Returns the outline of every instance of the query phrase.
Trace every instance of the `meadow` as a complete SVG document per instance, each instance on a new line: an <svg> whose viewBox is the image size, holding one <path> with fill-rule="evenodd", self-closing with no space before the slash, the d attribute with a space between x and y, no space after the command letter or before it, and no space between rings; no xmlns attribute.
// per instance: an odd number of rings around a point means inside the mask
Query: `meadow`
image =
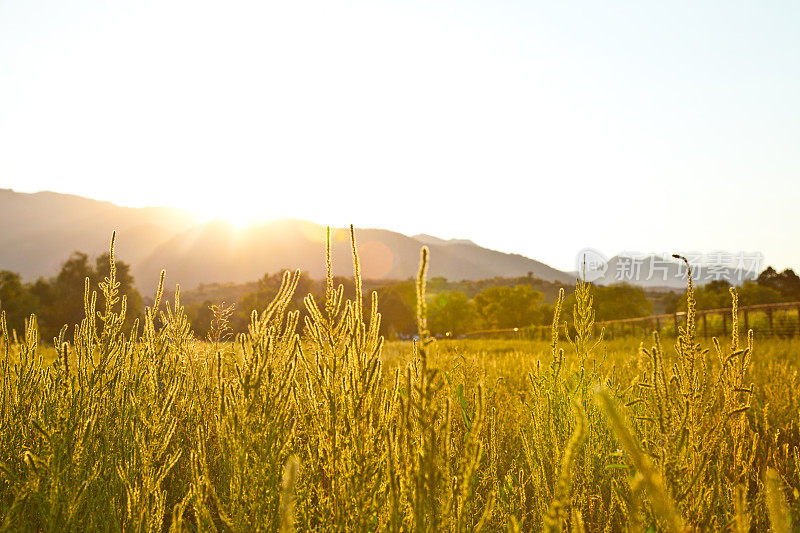
<svg viewBox="0 0 800 533"><path fill-rule="evenodd" d="M564 294L559 295L549 340L435 340L428 334L425 283L428 252L422 249L417 289L418 341L385 343L379 335L380 317L376 296L363 306L356 240L352 234L355 296L351 301L333 283L329 254L319 253L329 273L324 300L306 297L304 317L290 305L300 273L287 273L275 297L252 312L247 334L230 335L230 309L216 306L208 338L195 338L177 292L173 302L162 302L162 285L142 321L125 328L126 302L115 276L112 242L110 275L95 288L85 283L85 319L74 328L65 326L54 340L41 343L34 316L17 335L0 318L0 527L5 531L692 531L791 531L800 529L800 383L797 340L755 338L738 324L734 289L731 329L723 339L699 339L695 322L693 286L687 288L687 319L676 338L612 339L594 336L594 307L588 284L576 283L573 308L563 308Z"/></svg>

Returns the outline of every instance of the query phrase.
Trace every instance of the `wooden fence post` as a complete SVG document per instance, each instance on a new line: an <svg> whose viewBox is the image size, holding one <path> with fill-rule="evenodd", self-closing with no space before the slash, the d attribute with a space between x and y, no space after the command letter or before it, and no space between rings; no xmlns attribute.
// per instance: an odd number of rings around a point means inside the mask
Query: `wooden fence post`
<svg viewBox="0 0 800 533"><path fill-rule="evenodd" d="M799 305L797 309L798 317L798 332L800 335L800 307Z"/></svg>
<svg viewBox="0 0 800 533"><path fill-rule="evenodd" d="M773 322L773 311L771 307L767 307L767 313L769 324L769 335L774 335Z"/></svg>

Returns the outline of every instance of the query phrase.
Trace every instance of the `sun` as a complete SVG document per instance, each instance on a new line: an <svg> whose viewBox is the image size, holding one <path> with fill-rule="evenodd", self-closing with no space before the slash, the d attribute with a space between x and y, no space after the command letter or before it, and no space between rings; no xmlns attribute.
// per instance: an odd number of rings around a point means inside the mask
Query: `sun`
<svg viewBox="0 0 800 533"><path fill-rule="evenodd" d="M220 216L216 217L229 223L237 230L245 229L258 223L257 217L255 217L246 211L241 211L231 210L220 214Z"/></svg>
<svg viewBox="0 0 800 533"><path fill-rule="evenodd" d="M264 221L264 217L259 215L257 210L250 208L246 205L241 203L231 203L233 204L219 205L219 204L208 207L196 207L191 210L199 219L208 222L215 220L220 220L229 224L237 230L242 230Z"/></svg>

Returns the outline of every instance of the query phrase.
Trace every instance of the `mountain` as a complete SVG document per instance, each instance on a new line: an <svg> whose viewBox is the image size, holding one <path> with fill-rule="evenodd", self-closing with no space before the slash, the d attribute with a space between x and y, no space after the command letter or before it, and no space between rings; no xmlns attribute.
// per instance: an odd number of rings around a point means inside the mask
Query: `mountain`
<svg viewBox="0 0 800 533"><path fill-rule="evenodd" d="M134 266L148 256L157 245L172 237L175 233L192 227L197 221L179 209L167 208L129 208L72 195L44 192L28 194L0 188L0 269L18 272L28 280L57 273L61 265L73 251L82 251L94 256L107 251L112 231L117 230L117 255Z"/></svg>
<svg viewBox="0 0 800 533"><path fill-rule="evenodd" d="M424 244L429 245L439 245L458 244L462 244L475 245L475 243L468 239L451 239L447 240L443 239L433 236L425 234L419 234L412 237L412 238Z"/></svg>
<svg viewBox="0 0 800 533"><path fill-rule="evenodd" d="M162 267L166 268L169 279L180 281L188 286L215 281L243 282L258 278L266 272L275 272L285 268L300 268L309 272L312 279L325 277L324 244L326 228L309 222L294 220L279 220L260 226L237 231L227 223L216 221L182 232L156 248L138 269L143 280L156 280ZM534 277L551 281L570 282L571 276L529 258L482 248L472 243L445 241L441 245L430 239L422 240L384 229L356 229L362 277L373 279L406 279L415 276L418 270L420 249L423 244L429 246L431 257L428 275L445 277L454 280L525 276L530 271ZM348 228L332 229L332 264L334 275L351 276L353 268Z"/></svg>
<svg viewBox="0 0 800 533"><path fill-rule="evenodd" d="M325 275L324 246L326 228L306 221L282 220L241 230L221 221L200 224L185 212L171 208L129 208L77 196L48 192L28 194L0 188L0 269L18 272L27 280L56 274L64 260L74 251L82 251L94 256L106 251L111 232L117 230L117 257L130 264L139 288L146 291L155 286L162 268L166 269L170 285L178 282L187 288L203 283L252 281L285 268L301 268L317 279ZM524 276L528 275L549 281L572 282L573 276L526 257L483 248L468 240L446 240L426 235L412 237L383 229L356 229L362 276L366 278L406 279L415 276L418 268L420 247L424 244L431 249L429 276L441 276L453 280ZM339 228L332 231L332 251L333 267L335 275L353 275L348 229Z"/></svg>

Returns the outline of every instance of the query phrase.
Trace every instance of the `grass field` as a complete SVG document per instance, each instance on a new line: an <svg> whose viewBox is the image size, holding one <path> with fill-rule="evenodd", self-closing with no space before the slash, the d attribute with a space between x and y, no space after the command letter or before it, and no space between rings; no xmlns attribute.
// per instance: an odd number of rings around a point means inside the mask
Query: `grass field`
<svg viewBox="0 0 800 533"><path fill-rule="evenodd" d="M40 343L34 318L16 342L4 325L0 348L2 391L0 418L0 516L7 531L294 531L684 531L688 530L789 531L800 526L800 383L797 341L754 339L736 325L728 337L705 343L696 338L690 291L688 321L674 345L653 338L605 341L591 337L594 317L587 285L576 285L576 308L557 311L551 341L432 341L426 334L425 251L418 285L420 338L418 343L382 343L376 299L371 309L362 309L358 263L355 255L356 299L348 302L330 282L324 302L306 298L306 317L288 307L298 276L287 274L275 300L253 313L248 334L229 339L224 309L218 309L209 339L195 340L178 300L161 307L160 298L133 332L123 330L125 302L117 293L114 269L96 294L86 289L86 318L73 332L65 328L54 343Z"/></svg>

